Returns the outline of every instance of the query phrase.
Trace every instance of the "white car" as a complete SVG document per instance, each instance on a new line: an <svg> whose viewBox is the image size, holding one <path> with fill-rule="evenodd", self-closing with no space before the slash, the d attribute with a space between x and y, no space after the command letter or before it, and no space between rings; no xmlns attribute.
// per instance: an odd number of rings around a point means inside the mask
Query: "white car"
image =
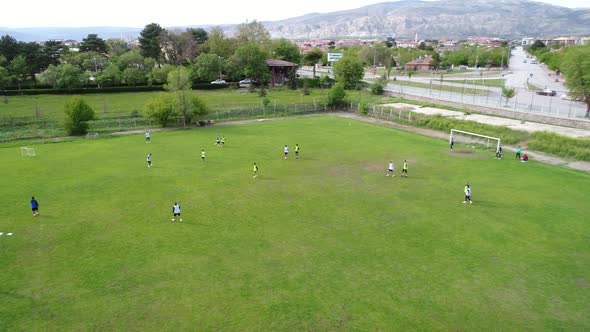
<svg viewBox="0 0 590 332"><path fill-rule="evenodd" d="M216 80L211 82L211 84L226 84L226 81L222 79L218 79Z"/></svg>
<svg viewBox="0 0 590 332"><path fill-rule="evenodd" d="M242 86L247 87L254 83L256 83L256 81L251 79L252 78L247 78L240 81L239 80L239 85Z"/></svg>
<svg viewBox="0 0 590 332"><path fill-rule="evenodd" d="M563 100L574 101L581 101L584 99L582 98L584 97L580 96L575 97L568 94L564 94L559 98Z"/></svg>

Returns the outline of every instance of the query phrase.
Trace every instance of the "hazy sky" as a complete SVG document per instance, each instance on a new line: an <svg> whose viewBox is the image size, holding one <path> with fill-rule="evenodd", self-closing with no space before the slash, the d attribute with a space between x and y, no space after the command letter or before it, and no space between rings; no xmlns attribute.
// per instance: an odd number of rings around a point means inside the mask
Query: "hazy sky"
<svg viewBox="0 0 590 332"><path fill-rule="evenodd" d="M151 22L156 22L163 26L174 26L237 23L255 20L278 20L314 12L328 12L356 8L375 3L385 2L387 0L297 0L293 1L269 0L191 0L161 1L139 0L34 0L4 0L0 6L0 27L16 28L21 27L66 27L109 26L142 27ZM590 7L589 0L540 0L544 2L567 7Z"/></svg>

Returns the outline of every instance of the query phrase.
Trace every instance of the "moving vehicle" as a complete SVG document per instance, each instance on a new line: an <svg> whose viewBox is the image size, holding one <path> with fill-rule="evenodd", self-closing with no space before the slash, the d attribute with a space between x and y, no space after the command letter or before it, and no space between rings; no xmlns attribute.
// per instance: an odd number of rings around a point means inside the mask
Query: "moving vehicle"
<svg viewBox="0 0 590 332"><path fill-rule="evenodd" d="M211 84L226 84L226 81L222 79L218 79L216 80L211 82Z"/></svg>
<svg viewBox="0 0 590 332"><path fill-rule="evenodd" d="M256 81L249 78L247 78L240 81L239 80L239 85L242 87L247 87L252 84L256 82Z"/></svg>
<svg viewBox="0 0 590 332"><path fill-rule="evenodd" d="M550 96L556 96L556 91L554 90L544 89L546 90L537 91L536 93L537 95Z"/></svg>
<svg viewBox="0 0 590 332"><path fill-rule="evenodd" d="M561 96L560 99L564 100L573 101L583 101L583 97L581 96L573 96L569 94L565 94Z"/></svg>

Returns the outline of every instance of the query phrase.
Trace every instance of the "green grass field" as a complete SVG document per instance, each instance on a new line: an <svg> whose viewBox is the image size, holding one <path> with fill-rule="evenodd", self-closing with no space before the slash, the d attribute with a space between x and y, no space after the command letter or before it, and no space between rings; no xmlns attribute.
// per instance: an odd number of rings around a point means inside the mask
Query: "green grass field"
<svg viewBox="0 0 590 332"><path fill-rule="evenodd" d="M494 160L491 154L464 146L449 154L448 142L346 119L319 116L305 118L152 133L152 144L146 144L142 134L36 145L37 157L21 157L17 147L0 145L2 214L0 232L14 232L13 236L0 235L0 331L134 330L139 331L218 330L228 331L429 330L590 330L590 245L587 197L590 175L534 162L524 164L510 159ZM410 178L385 177L387 161L394 160L398 169L405 158L410 162ZM283 160L282 145L301 145L301 159ZM171 207L176 200L181 204L184 223L171 223ZM464 182L472 184L474 205L462 204ZM28 202L32 194L39 199L41 216L32 218ZM227 137L226 148L213 146L218 133ZM252 162L260 164L260 176L252 179ZM146 168L146 153L153 153L153 168ZM205 147L209 160L201 162L198 152Z"/></svg>

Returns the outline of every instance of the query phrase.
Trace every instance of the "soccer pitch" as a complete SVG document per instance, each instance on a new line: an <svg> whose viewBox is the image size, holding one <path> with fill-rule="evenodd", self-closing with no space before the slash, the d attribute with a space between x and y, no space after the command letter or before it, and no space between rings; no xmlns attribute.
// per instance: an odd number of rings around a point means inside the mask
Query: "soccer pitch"
<svg viewBox="0 0 590 332"><path fill-rule="evenodd" d="M532 162L524 164L507 155L504 160L494 160L491 152L450 153L445 141L346 119L319 116L303 118L152 133L150 145L145 143L143 134L35 145L36 157L21 157L17 146L0 146L2 214L0 232L13 232L13 236L0 235L0 330L164 330L287 331L316 330L590 330L590 206L588 202L589 174ZM465 181L472 185L474 205L462 204ZM184 223L171 223L173 202L180 203ZM28 201L34 195L40 203L40 217L32 217ZM388 160L396 162L396 178L386 177ZM399 177L404 158L409 162L409 178ZM217 135L228 137L224 148L214 146ZM294 144L301 145L301 159L294 159ZM253 162L260 166L258 178L252 179ZM283 145L291 147L288 161L283 159ZM147 169L146 154L151 153L153 166ZM207 161L201 162L200 149L207 150Z"/></svg>

